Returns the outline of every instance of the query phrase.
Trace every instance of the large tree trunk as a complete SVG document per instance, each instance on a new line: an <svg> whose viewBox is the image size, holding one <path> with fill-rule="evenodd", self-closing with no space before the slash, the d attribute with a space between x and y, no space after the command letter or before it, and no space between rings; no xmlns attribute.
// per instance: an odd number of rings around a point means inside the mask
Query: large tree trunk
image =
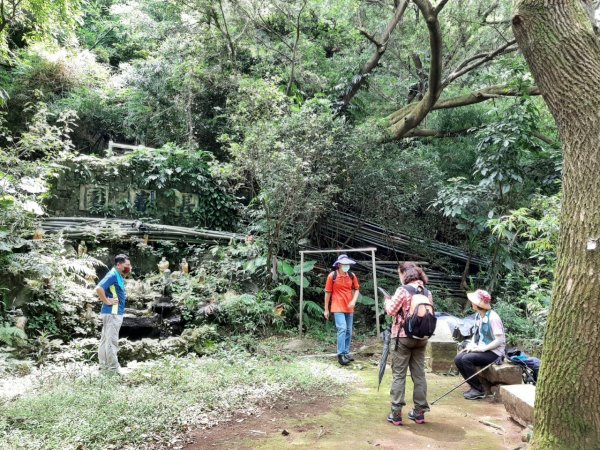
<svg viewBox="0 0 600 450"><path fill-rule="evenodd" d="M593 239L600 239L600 44L581 0L517 0L513 26L515 36L546 102L556 121L564 151L563 192L561 215L561 231L552 305L545 337L542 368L536 396L534 447L546 449L600 449L600 295L600 241L594 250Z"/></svg>

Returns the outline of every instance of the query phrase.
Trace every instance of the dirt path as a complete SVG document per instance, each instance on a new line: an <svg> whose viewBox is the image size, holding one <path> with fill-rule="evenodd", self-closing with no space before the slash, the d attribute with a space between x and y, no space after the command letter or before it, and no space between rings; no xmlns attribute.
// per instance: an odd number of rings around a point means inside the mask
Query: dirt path
<svg viewBox="0 0 600 450"><path fill-rule="evenodd" d="M419 449L486 450L515 449L521 445L521 428L510 420L502 404L494 403L490 400L468 401L462 398L462 387L432 407L432 411L426 415L427 423L420 426L404 418L405 426L393 427L385 421L389 406L390 373L386 373L380 393L376 388L377 368L368 367L358 373L362 381L347 398L296 398L267 407L259 417L237 417L212 429L196 431L190 438L194 443L187 446L185 450L212 449L280 449L284 448L353 450L358 449ZM433 400L459 382L458 378L429 374L428 379L429 398ZM407 400L412 397L412 384L409 379L407 383ZM502 430L483 424L480 420L487 421L499 426Z"/></svg>

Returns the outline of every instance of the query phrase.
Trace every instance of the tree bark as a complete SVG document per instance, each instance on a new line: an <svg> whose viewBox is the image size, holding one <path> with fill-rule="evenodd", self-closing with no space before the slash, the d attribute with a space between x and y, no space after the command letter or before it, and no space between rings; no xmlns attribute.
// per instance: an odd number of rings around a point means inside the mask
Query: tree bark
<svg viewBox="0 0 600 450"><path fill-rule="evenodd" d="M517 0L513 21L514 34L557 125L564 152L563 193L560 221L561 227L552 304L545 336L543 362L536 395L534 449L598 449L600 444L600 384L598 380L600 368L600 242L594 250L591 241L600 237L600 42L594 33L592 24L581 0Z"/></svg>

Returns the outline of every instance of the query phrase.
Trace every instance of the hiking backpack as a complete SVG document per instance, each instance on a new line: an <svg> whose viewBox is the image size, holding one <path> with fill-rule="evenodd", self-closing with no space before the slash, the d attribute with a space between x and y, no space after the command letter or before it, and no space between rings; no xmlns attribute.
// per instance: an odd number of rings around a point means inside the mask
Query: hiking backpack
<svg viewBox="0 0 600 450"><path fill-rule="evenodd" d="M329 274L332 276L332 280L334 283L337 277L338 273L338 272L336 269L335 271L333 271ZM354 280L355 276L354 273L349 271L350 272L347 272L349 277L352 282L352 286L354 286Z"/></svg>
<svg viewBox="0 0 600 450"><path fill-rule="evenodd" d="M410 307L407 315L404 319L403 328L407 337L421 340L430 338L434 334L437 322L434 307L429 299L429 292L424 288L420 286L416 287L409 285L404 285L403 288L407 290L411 296Z"/></svg>

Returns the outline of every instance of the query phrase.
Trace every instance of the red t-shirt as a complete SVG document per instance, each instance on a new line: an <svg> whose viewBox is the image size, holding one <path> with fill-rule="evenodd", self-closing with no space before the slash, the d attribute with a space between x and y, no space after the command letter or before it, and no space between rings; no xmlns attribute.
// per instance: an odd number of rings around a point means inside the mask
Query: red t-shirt
<svg viewBox="0 0 600 450"><path fill-rule="evenodd" d="M326 292L331 292L331 303L330 312L334 312L353 313L353 309L348 306L352 299L354 290L358 290L360 286L357 278L355 274L352 278L346 273L341 273L338 271L335 281L333 279L333 273L330 273L327 278L325 289Z"/></svg>

